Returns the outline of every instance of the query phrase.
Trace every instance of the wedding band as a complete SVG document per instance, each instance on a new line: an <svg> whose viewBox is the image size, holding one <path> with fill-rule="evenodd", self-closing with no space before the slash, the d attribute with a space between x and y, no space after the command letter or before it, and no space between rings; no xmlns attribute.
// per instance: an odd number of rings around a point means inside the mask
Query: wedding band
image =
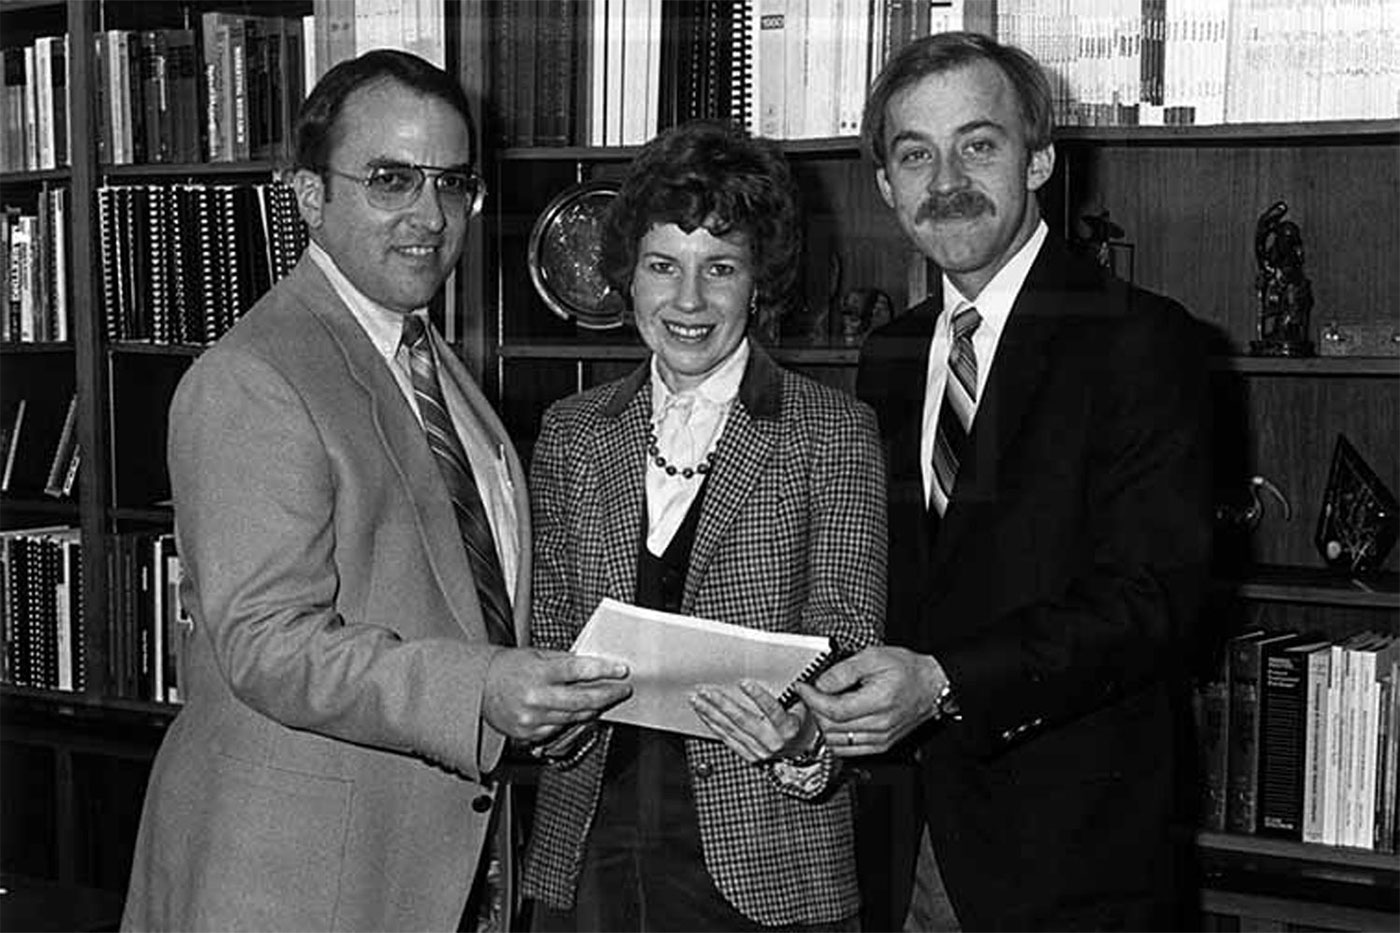
<svg viewBox="0 0 1400 933"><path fill-rule="evenodd" d="M846 740L848 746L854 746L854 734L850 731L845 732Z"/></svg>

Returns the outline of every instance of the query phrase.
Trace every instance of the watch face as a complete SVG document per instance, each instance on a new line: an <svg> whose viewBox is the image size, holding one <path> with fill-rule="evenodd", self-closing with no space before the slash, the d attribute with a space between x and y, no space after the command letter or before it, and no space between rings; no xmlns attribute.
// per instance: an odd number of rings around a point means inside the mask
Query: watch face
<svg viewBox="0 0 1400 933"><path fill-rule="evenodd" d="M603 218L607 208L618 192L617 183L601 181L587 183L570 188L554 199L537 219L530 238L528 262L533 284L547 306L557 315L587 328L600 329L616 328L623 324L623 299L613 291L599 271Z"/></svg>

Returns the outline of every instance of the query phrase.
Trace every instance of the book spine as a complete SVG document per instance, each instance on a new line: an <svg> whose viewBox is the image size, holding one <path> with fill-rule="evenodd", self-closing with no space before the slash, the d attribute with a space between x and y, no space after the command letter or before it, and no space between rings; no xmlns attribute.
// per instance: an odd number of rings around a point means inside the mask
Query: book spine
<svg viewBox="0 0 1400 933"><path fill-rule="evenodd" d="M1259 647L1252 642L1232 646L1230 662L1230 703L1226 827L1229 832L1253 834L1256 829L1259 702Z"/></svg>
<svg viewBox="0 0 1400 933"><path fill-rule="evenodd" d="M1331 661L1331 645L1308 654L1305 748L1306 757L1303 792L1303 820L1300 840L1309 843L1322 843L1324 839L1327 754L1328 750L1327 735L1329 686Z"/></svg>
<svg viewBox="0 0 1400 933"><path fill-rule="evenodd" d="M1306 723L1307 657L1285 649L1266 649L1263 656L1260 720L1258 799L1258 830L1260 834L1301 840Z"/></svg>

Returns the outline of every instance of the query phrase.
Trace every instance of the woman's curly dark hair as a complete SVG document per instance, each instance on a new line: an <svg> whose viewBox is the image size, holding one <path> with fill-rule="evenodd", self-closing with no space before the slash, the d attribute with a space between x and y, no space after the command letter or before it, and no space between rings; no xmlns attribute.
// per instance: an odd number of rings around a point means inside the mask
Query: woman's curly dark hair
<svg viewBox="0 0 1400 933"><path fill-rule="evenodd" d="M602 274L619 296L628 296L642 238L654 225L674 223L688 234L702 225L717 237L736 231L748 234L753 254L757 300L761 305L785 308L797 276L801 246L801 223L796 189L787 163L779 147L770 140L750 136L744 129L724 121L694 120L664 131L648 143L630 166L618 196L610 203L603 225L600 266Z"/></svg>

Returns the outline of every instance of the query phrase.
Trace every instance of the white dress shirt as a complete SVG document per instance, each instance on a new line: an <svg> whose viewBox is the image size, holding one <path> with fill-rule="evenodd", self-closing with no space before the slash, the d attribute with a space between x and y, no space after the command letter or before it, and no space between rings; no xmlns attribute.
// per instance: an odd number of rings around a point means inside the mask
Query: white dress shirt
<svg viewBox="0 0 1400 933"><path fill-rule="evenodd" d="M664 383L654 353L651 361L652 423L661 456L678 471L671 476L648 455L645 485L648 522L647 548L653 555L662 556L694 500L705 477L698 473L686 479L680 470L697 467L717 445L738 392L749 356L749 345L746 337L727 359L697 387L674 394Z"/></svg>
<svg viewBox="0 0 1400 933"><path fill-rule="evenodd" d="M475 477L495 542L508 595L513 602L519 563L518 525L507 458L503 447L492 443L452 379L446 378L434 344L435 361L447 407ZM364 295L341 273L330 256L312 241L308 246L308 252L385 361L405 398L421 425L422 417L414 392L407 348L401 346L404 315L386 308ZM431 330L425 308L414 311Z"/></svg>
<svg viewBox="0 0 1400 933"><path fill-rule="evenodd" d="M963 296L944 273L942 280L943 308L936 326L928 359L920 451L923 486L926 504L932 494L933 475L932 456L938 419L944 398L952 336L952 320L956 311L967 305L975 306L982 320L972 337L977 363L977 397L973 405L973 424L995 356L996 350L1016 299L1035 259L1048 234L1047 224L1042 219L1027 242L998 272L974 300Z"/></svg>

